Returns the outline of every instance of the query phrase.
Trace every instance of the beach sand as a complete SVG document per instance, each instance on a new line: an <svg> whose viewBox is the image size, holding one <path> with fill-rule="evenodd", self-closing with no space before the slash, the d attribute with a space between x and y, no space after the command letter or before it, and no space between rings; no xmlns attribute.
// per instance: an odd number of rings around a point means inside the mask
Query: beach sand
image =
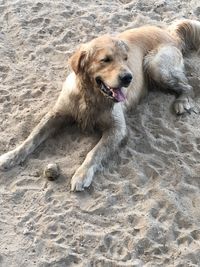
<svg viewBox="0 0 200 267"><path fill-rule="evenodd" d="M200 266L200 118L199 114L200 102L200 57L193 53L186 58L186 68L188 77L195 90L195 99L197 114L178 117L172 111L174 96L156 91L151 92L133 112L126 117L129 130L129 138L127 143L106 166L104 173L97 173L91 187L83 193L70 193L70 178L83 161L85 156L98 140L98 134L83 133L74 126L63 130L40 146L23 164L0 174L0 267L62 267L66 266L101 267L127 266L134 267L181 267ZM23 141L42 117L54 104L61 89L62 83L69 72L68 59L78 45L104 33L112 33L145 24L165 25L178 18L200 19L200 1L162 0L117 0L97 0L93 1L79 0L34 1L26 0L0 0L0 154L12 149ZM55 161L61 169L61 176L55 181L49 181L43 177L43 170L47 164Z"/></svg>

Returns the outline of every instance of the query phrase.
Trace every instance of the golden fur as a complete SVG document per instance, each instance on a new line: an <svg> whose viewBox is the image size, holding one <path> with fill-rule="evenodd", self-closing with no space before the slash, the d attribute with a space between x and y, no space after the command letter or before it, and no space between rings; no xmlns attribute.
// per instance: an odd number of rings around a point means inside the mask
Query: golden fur
<svg viewBox="0 0 200 267"><path fill-rule="evenodd" d="M148 85L148 79L158 84L162 87L174 91L177 97L174 104L174 109L177 114L189 113L192 108L190 98L192 94L192 88L188 83L187 79L184 73L184 65L182 53L190 49L199 49L200 41L200 23L196 21L185 20L175 23L166 29L162 29L154 26L146 26L126 31L116 35L104 35L80 46L78 50L73 54L69 61L72 71L64 82L62 91L53 109L43 118L23 144L12 151L8 152L0 157L0 167L3 171L23 161L31 152L63 123L68 123L75 120L83 129L94 129L98 128L102 133L102 137L95 147L88 154L83 163L72 178L71 185L71 190L76 191L80 191L91 184L94 174L99 168L102 162L106 160L108 156L114 152L126 135L125 111L134 107L146 92Z"/></svg>

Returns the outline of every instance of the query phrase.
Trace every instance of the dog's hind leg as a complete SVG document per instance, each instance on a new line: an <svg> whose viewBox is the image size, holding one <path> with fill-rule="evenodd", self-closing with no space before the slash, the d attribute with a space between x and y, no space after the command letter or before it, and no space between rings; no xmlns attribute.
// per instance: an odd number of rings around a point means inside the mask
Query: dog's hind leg
<svg viewBox="0 0 200 267"><path fill-rule="evenodd" d="M0 157L0 170L6 170L24 161L28 155L34 151L43 141L47 139L47 137L54 133L56 129L60 126L65 118L64 116L57 112L49 112L43 118L40 122L33 130L26 140L20 145L13 150L6 153L1 156Z"/></svg>
<svg viewBox="0 0 200 267"><path fill-rule="evenodd" d="M172 91L176 94L176 98L174 102L174 109L177 115L180 115L186 112L190 113L193 107L192 102L193 92L193 88L189 85L188 80L184 72L184 63L182 53L176 47L169 45L159 47L155 50L150 52L144 59L144 68L149 78L156 82L161 87Z"/></svg>

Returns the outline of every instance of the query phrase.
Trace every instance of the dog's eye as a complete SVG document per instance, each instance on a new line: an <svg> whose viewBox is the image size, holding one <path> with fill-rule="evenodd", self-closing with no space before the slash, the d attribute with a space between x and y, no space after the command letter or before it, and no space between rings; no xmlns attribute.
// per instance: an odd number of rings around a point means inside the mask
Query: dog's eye
<svg viewBox="0 0 200 267"><path fill-rule="evenodd" d="M128 56L125 56L124 59L126 62L128 60Z"/></svg>
<svg viewBox="0 0 200 267"><path fill-rule="evenodd" d="M112 58L109 56L104 57L106 58L101 59L101 62L106 63L108 63L112 61Z"/></svg>

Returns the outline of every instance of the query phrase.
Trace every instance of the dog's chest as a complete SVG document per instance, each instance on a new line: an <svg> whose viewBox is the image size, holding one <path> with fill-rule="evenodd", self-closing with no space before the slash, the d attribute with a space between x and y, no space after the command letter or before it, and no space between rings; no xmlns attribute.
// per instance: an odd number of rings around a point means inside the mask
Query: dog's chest
<svg viewBox="0 0 200 267"><path fill-rule="evenodd" d="M91 129L95 127L97 118L97 112L96 107L95 107L89 102L83 101L85 100L80 100L79 104L77 107L76 118L75 118L77 122L82 129Z"/></svg>
<svg viewBox="0 0 200 267"><path fill-rule="evenodd" d="M78 103L80 104L77 106L76 118L75 118L80 127L83 129L93 130L97 125L101 119L103 115L103 114L108 113L109 115L110 111L109 109L107 112L107 109L98 103L95 103L87 101L82 100Z"/></svg>

